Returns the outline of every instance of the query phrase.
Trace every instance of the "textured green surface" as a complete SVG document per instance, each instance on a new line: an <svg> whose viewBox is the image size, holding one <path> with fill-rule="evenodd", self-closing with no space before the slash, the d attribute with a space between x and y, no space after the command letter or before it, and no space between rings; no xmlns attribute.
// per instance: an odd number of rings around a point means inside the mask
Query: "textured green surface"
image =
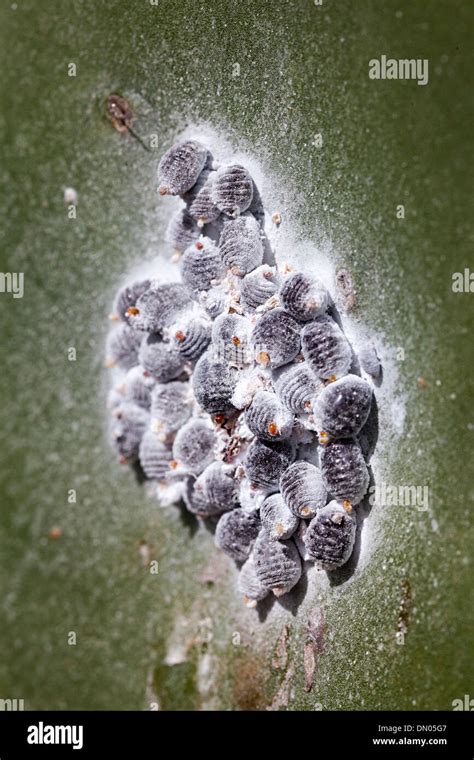
<svg viewBox="0 0 474 760"><path fill-rule="evenodd" d="M433 511L388 510L384 536L364 573L324 596L328 635L311 695L301 689L305 614L289 615L290 708L450 708L452 700L473 691L472 476L472 339L474 295L451 293L451 274L473 265L470 193L473 173L465 152L472 106L468 69L472 12L464 0L333 1L251 2L176 0L71 1L2 0L0 10L1 270L25 272L24 299L1 294L1 576L2 598L0 697L25 698L27 707L45 709L147 709L155 700L164 708L262 708L270 704L286 676L271 665L271 653L286 616L259 623L253 612L242 613L232 585L234 576L230 563L219 561L219 582L207 587L200 573L214 553L212 538L205 530L194 535L177 510L161 510L112 458L105 438L103 343L111 297L122 274L135 262L154 255L166 224L155 193L154 176L158 157L188 123L207 122L256 154L265 169L279 177L287 204L287 218L316 241L329 236L337 256L353 269L359 290L359 317L406 353L399 365L400 388L407 396L405 435L383 444L392 448L391 483L430 485ZM367 60L380 56L430 58L430 85L368 80ZM118 136L104 117L104 99L118 90L137 113L136 129L144 138L156 132L160 145L150 155L131 137ZM188 620L190 647L186 662L172 666L163 662L178 620ZM414 595L405 645L395 643L398 610L406 577ZM78 218L69 221L61 192L69 184L79 192ZM138 551L144 539L161 566L158 577L149 574ZM53 524L63 528L59 541L47 538ZM66 503L69 488L77 488L77 505ZM405 203L406 219L397 221L395 208ZM67 347L76 346L77 362L67 361ZM77 77L66 76L69 62L77 63ZM323 134L323 148L312 147L315 134ZM214 676L213 686L204 684L206 666ZM77 632L77 646L66 643L69 631ZM213 621L212 642L208 639L206 618ZM240 63L240 77L232 77L234 63Z"/></svg>

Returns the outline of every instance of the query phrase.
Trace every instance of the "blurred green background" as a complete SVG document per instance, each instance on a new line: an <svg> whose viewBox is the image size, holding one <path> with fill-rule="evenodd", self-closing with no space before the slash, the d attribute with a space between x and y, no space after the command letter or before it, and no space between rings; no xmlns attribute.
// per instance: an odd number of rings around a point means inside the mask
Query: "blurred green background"
<svg viewBox="0 0 474 760"><path fill-rule="evenodd" d="M473 691L472 440L474 434L472 362L473 295L452 293L451 274L472 266L472 165L468 148L472 127L472 5L464 0L330 0L234 1L162 0L67 0L0 0L1 272L25 272L24 299L1 293L1 424L0 503L1 551L0 698L23 698L29 709L232 709L316 709L450 709L453 700ZM313 601L325 609L326 643L318 657L313 691L303 691L303 650L307 613L272 609L266 620L240 608L232 565L214 551L211 534L195 530L176 509L162 510L114 459L105 438L103 344L112 295L124 271L157 253L166 223L156 197L154 178L159 156L189 123L207 122L256 155L267 170L279 176L288 214L312 240L330 239L336 256L353 270L359 297L357 316L406 353L398 368L407 414L403 436L385 440L381 452L389 451L391 483L429 485L432 510L388 509L384 534L367 567L345 585L334 587ZM383 54L396 58L429 58L430 81L424 88L411 81L369 81L368 61ZM104 99L115 91L127 98L136 115L135 129L145 140L157 133L159 145L149 154L132 136L119 136L105 117ZM71 184L79 194L76 220L68 219L62 190ZM288 659L275 662L274 647L286 623ZM409 623L404 645L395 642L400 606ZM150 557L159 560L159 575L151 575L145 566ZM68 504L68 489L77 489L77 504ZM405 204L405 220L396 218L396 205ZM75 346L78 360L68 362L68 347ZM70 62L77 64L76 77L67 76ZM57 540L48 535L55 525L62 531ZM76 632L76 646L67 644L69 632ZM320 132L322 148L312 145Z"/></svg>

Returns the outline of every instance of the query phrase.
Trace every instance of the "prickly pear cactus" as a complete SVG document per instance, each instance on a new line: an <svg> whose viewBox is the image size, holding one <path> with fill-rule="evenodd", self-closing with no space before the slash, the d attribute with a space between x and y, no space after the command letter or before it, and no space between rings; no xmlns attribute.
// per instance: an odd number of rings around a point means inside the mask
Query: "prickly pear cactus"
<svg viewBox="0 0 474 760"><path fill-rule="evenodd" d="M54 4L48 11L32 0L0 7L4 59L0 129L5 204L0 212L3 256L0 313L2 325L1 422L2 639L9 656L0 663L1 697L21 698L30 709L447 709L472 688L472 547L471 484L465 463L472 444L469 356L472 328L468 294L451 289L451 277L468 267L469 180L458 150L468 136L464 115L465 73L459 50L468 49L469 10L461 0L440 0L428 23L425 4L351 2L239 3L182 1ZM165 262L200 239L204 219L230 224L251 214L262 225L262 202L278 269L267 251L241 291L241 301L253 312L279 291L285 266L327 281L349 342L354 347L378 401L359 449L372 471L351 558L331 575L312 566L287 595L268 594L253 557L239 569L215 544L213 535L183 503L175 508L170 493L150 494L142 472L126 469L111 456L106 408L110 380L103 366L109 314L119 312L124 326L111 347L111 362L129 355L134 310L150 283L113 301L119 286L147 281L146 271L157 263L167 281ZM255 186L242 174L211 188L205 204L184 216L174 192L190 193L197 173L215 170L199 150L185 181L164 170L162 196L152 187L161 157L179 137L222 149L223 164L247 168ZM430 84L370 80L367 65L372 56L397 50L430 59ZM151 389L125 367L129 395L120 402L140 407L129 431L127 414L117 420L126 458L139 460ZM289 441L252 442L247 461L258 483L273 485L295 460ZM262 556L277 555L275 570L305 564L314 541L305 538L308 522L303 519L286 552L276 544L263 546ZM202 349L199 325L189 333L190 357L185 355L184 326L173 313L172 353L176 370ZM149 474L161 474L166 441L141 452ZM201 306L214 321L223 305L214 287ZM296 359L306 326L286 320ZM281 386L280 399L297 392L294 414L304 413L305 391ZM248 250L231 245L228 258L246 270ZM272 371L270 346L262 347L258 373ZM199 491L187 495L199 515L208 498ZM238 496L260 510L263 502L250 488ZM260 375L238 389L242 405ZM158 433L175 432L179 409Z"/></svg>

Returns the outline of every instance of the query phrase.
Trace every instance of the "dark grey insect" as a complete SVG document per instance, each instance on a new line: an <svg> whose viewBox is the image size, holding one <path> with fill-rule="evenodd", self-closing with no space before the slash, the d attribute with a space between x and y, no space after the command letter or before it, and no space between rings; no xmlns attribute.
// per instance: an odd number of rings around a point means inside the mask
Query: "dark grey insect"
<svg viewBox="0 0 474 760"><path fill-rule="evenodd" d="M169 446L162 442L155 432L148 430L144 435L141 441L139 449L139 460L141 467L147 478L161 480L165 480L169 472L169 464L172 459L172 452Z"/></svg>
<svg viewBox="0 0 474 760"><path fill-rule="evenodd" d="M304 538L309 522L303 519L299 521L299 525L292 537L292 539L295 543L299 552L301 558L303 562L309 561L310 559L306 546L304 542Z"/></svg>
<svg viewBox="0 0 474 760"><path fill-rule="evenodd" d="M247 274L241 281L240 301L244 308L249 311L254 311L261 305L276 294L280 286L281 279L275 268L267 265L263 264Z"/></svg>
<svg viewBox="0 0 474 760"><path fill-rule="evenodd" d="M144 337L141 344L139 352L139 361L143 368L159 383L165 383L178 377L182 372L184 368L184 358L174 345L162 341L159 335L151 334Z"/></svg>
<svg viewBox="0 0 474 760"><path fill-rule="evenodd" d="M194 219L190 214L186 207L177 211L170 220L165 235L165 241L171 244L174 249L182 253L191 245L198 240L201 234L201 230Z"/></svg>
<svg viewBox="0 0 474 760"><path fill-rule="evenodd" d="M220 209L216 206L212 198L212 189L216 176L216 172L212 172L205 183L196 195L189 207L189 212L200 228L205 225L216 221L221 213Z"/></svg>
<svg viewBox="0 0 474 760"><path fill-rule="evenodd" d="M181 197L184 201L189 209L192 203L207 182L211 175L216 173L213 171L214 159L210 151L208 150L207 158L205 164L194 185L187 191L181 194Z"/></svg>
<svg viewBox="0 0 474 760"><path fill-rule="evenodd" d="M153 380L146 376L144 369L140 366L136 366L129 370L124 380L125 401L134 403L148 410L150 409L151 401L151 392Z"/></svg>
<svg viewBox="0 0 474 760"><path fill-rule="evenodd" d="M187 248L181 260L181 274L183 282L190 293L195 296L201 291L208 291L216 282L225 276L225 267L223 266L219 250L215 244L208 238L201 238Z"/></svg>
<svg viewBox="0 0 474 760"><path fill-rule="evenodd" d="M355 375L350 374L326 386L319 396L315 405L314 412L321 430L328 434L330 438L346 438L357 434L366 422L370 412L373 393L371 385L361 378Z"/></svg>
<svg viewBox="0 0 474 760"><path fill-rule="evenodd" d="M110 332L107 340L106 351L106 366L110 368L118 365L121 369L128 370L138 364L138 354L143 335L133 329L125 324L121 324Z"/></svg>
<svg viewBox="0 0 474 760"><path fill-rule="evenodd" d="M166 432L172 432L176 431L186 423L190 417L192 412L192 403L190 397L190 384L186 382L177 381L174 381L163 384L156 384L151 393L151 415L152 421L160 423Z"/></svg>
<svg viewBox="0 0 474 760"><path fill-rule="evenodd" d="M210 508L209 514L221 514L239 506L239 487L238 483L234 478L235 467L227 465L220 461L216 461L206 467L196 481L195 490L202 492L203 496Z"/></svg>
<svg viewBox="0 0 474 760"><path fill-rule="evenodd" d="M282 403L274 393L262 389L255 394L250 405L247 409L245 415L245 421L252 433L259 438L270 441L283 440L289 438L293 430L295 420L293 415Z"/></svg>
<svg viewBox="0 0 474 760"><path fill-rule="evenodd" d="M260 517L262 525L272 540L285 540L291 537L298 527L299 523L299 518L292 513L286 505L280 493L276 493L267 497L260 508Z"/></svg>
<svg viewBox="0 0 474 760"><path fill-rule="evenodd" d="M214 319L227 308L227 295L223 288L217 286L210 289L210 290L201 292L198 299L199 304L203 307L209 316Z"/></svg>
<svg viewBox="0 0 474 760"><path fill-rule="evenodd" d="M305 322L313 319L325 312L329 304L329 295L327 290L323 284L313 276L300 272L296 272L287 276L284 280L279 294L282 307L296 319Z"/></svg>
<svg viewBox="0 0 474 760"><path fill-rule="evenodd" d="M128 322L128 316L127 312L130 307L134 307L138 299L150 286L150 280L142 280L123 287L119 290L116 296L114 306L114 315L118 316L123 321Z"/></svg>
<svg viewBox="0 0 474 760"><path fill-rule="evenodd" d="M246 475L252 485L257 488L267 489L271 489L278 485L281 476L294 459L295 455L295 449L293 445L287 441L277 442L268 442L255 439L248 448L245 459L244 466Z"/></svg>
<svg viewBox="0 0 474 760"><path fill-rule="evenodd" d="M349 501L352 505L356 505L363 499L369 484L369 473L362 452L358 443L349 439L335 441L323 446L320 459L321 470L324 484L330 495L336 499Z"/></svg>
<svg viewBox="0 0 474 760"><path fill-rule="evenodd" d="M192 379L192 384L195 397L200 407L210 414L220 413L230 411L234 408L231 402L233 392L238 379L238 371L230 366L226 361L212 355L212 347L197 362Z"/></svg>
<svg viewBox="0 0 474 760"><path fill-rule="evenodd" d="M242 166L234 164L220 167L217 171L216 177L212 189L212 198L217 207L225 214L234 218L248 209L252 201L253 193L253 181L248 171Z"/></svg>
<svg viewBox="0 0 474 760"><path fill-rule="evenodd" d="M134 328L152 333L158 333L177 319L178 315L193 304L186 288L182 283L159 283L154 281L148 290L143 293L137 301L136 306L129 310L129 322Z"/></svg>
<svg viewBox="0 0 474 760"><path fill-rule="evenodd" d="M300 336L301 326L286 312L280 308L276 308L263 314L255 326L252 335L252 341L254 349L254 355L257 362L265 367L276 368L288 363L293 360L300 350Z"/></svg>
<svg viewBox="0 0 474 760"><path fill-rule="evenodd" d="M212 509L206 500L205 494L200 490L196 490L196 479L193 477L188 477L183 490L183 500L188 511L198 517L205 518L210 517L212 513Z"/></svg>
<svg viewBox="0 0 474 760"><path fill-rule="evenodd" d="M183 469L190 474L199 475L214 459L216 440L215 432L207 421L199 418L193 418L180 428L176 436L173 446L173 458L176 463L176 468L178 467Z"/></svg>
<svg viewBox="0 0 474 760"><path fill-rule="evenodd" d="M306 362L301 362L283 368L275 373L274 378L274 385L276 394L285 406L292 412L296 414L307 413L311 413L315 399L324 387L323 383L317 378L311 370Z"/></svg>
<svg viewBox="0 0 474 760"><path fill-rule="evenodd" d="M358 353L358 357L362 368L365 372L375 379L379 377L382 369L381 362L374 345L371 342L362 347Z"/></svg>
<svg viewBox="0 0 474 760"><path fill-rule="evenodd" d="M302 571L301 560L295 544L291 539L287 541L273 541L266 531L262 529L255 543L253 554L257 579L277 596L281 596L289 592L300 579Z"/></svg>
<svg viewBox="0 0 474 760"><path fill-rule="evenodd" d="M251 360L251 354L249 345L252 326L250 322L244 317L236 313L224 313L217 317L212 328L212 346L215 356L235 367L241 367Z"/></svg>
<svg viewBox="0 0 474 760"><path fill-rule="evenodd" d="M164 195L168 194L173 195L182 194L191 189L196 182L208 159L208 150L196 140L187 140L174 144L161 158L158 169L159 194Z"/></svg>
<svg viewBox="0 0 474 760"><path fill-rule="evenodd" d="M238 579L238 590L243 595L244 605L250 608L255 608L258 602L265 598L269 592L267 588L258 579L256 573L254 559L252 553L241 567Z"/></svg>
<svg viewBox="0 0 474 760"><path fill-rule="evenodd" d="M352 360L352 352L350 344L341 329L331 317L323 315L306 325L303 330L301 340L303 354L310 367L320 379L325 380L330 379L334 380L348 373Z"/></svg>
<svg viewBox="0 0 474 760"><path fill-rule="evenodd" d="M133 463L137 458L141 440L149 424L150 418L149 413L141 407L130 403L123 403L114 410L112 437L114 446L122 459L123 463Z"/></svg>
<svg viewBox="0 0 474 760"><path fill-rule="evenodd" d="M263 228L265 219L265 213L262 199L259 191L254 181L253 182L253 187L252 200L250 205L247 211L252 214L258 222L260 227Z"/></svg>
<svg viewBox="0 0 474 760"><path fill-rule="evenodd" d="M181 323L174 326L171 333L174 339L177 348L184 358L190 361L197 361L204 353L207 349L211 341L212 326L211 322L205 319L188 317L188 319L184 319Z"/></svg>
<svg viewBox="0 0 474 760"><path fill-rule="evenodd" d="M263 256L263 249L260 228L253 215L245 215L225 224L220 235L219 248L222 259L225 265L234 275L242 277L262 264Z"/></svg>
<svg viewBox="0 0 474 760"><path fill-rule="evenodd" d="M356 521L352 507L348 505L344 506L337 501L333 500L323 508L317 514L309 524L304 537L304 541L310 558L315 561L317 566L321 569L331 571L344 565L352 555L356 531Z"/></svg>
<svg viewBox="0 0 474 760"><path fill-rule="evenodd" d="M297 461L290 465L280 477L280 490L286 505L294 515L304 519L311 519L327 502L327 492L323 480L321 470L310 463L302 461Z"/></svg>
<svg viewBox="0 0 474 760"><path fill-rule="evenodd" d="M226 513L221 516L217 525L215 536L215 542L217 546L229 556L236 561L241 562L245 561L249 556L260 529L260 521L259 516L255 513L247 513L239 508Z"/></svg>

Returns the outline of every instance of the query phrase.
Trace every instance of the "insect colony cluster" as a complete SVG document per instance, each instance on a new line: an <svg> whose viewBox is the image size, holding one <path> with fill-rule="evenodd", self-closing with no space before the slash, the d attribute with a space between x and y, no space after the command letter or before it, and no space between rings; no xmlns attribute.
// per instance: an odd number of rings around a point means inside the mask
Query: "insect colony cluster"
<svg viewBox="0 0 474 760"><path fill-rule="evenodd" d="M356 532L356 509L369 487L369 470L358 437L368 419L373 401L373 384L359 375L360 363L369 376L377 377L382 369L375 352L365 350L358 360L340 325L329 290L312 274L277 268L264 231L264 212L259 192L247 169L240 165L217 165L207 148L193 139L175 144L161 159L158 170L159 194L180 196L185 204L170 222L166 238L180 254L181 282L135 281L118 291L112 316L117 321L107 337L107 364L118 367L124 377L110 390L111 436L121 462L136 465L155 484L160 501L182 501L196 517L215 523L215 544L240 565L238 586L246 604L253 607L272 591L277 597L288 593L299 582L305 561L329 572L346 564L353 550Z"/></svg>

